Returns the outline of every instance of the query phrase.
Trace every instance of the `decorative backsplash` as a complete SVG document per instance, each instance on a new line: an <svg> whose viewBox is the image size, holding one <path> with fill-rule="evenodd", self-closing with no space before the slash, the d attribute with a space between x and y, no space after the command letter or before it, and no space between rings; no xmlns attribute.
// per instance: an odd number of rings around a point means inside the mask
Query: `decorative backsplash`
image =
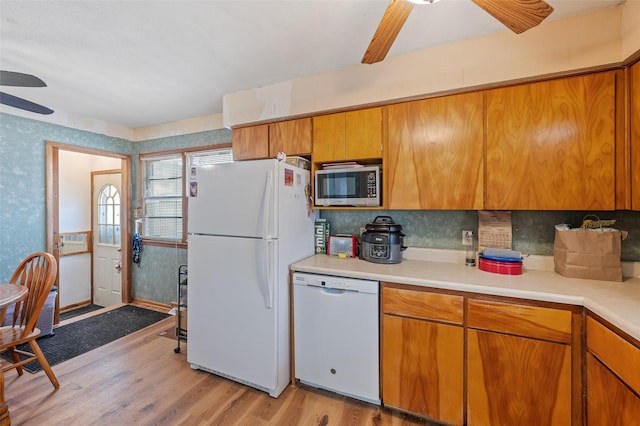
<svg viewBox="0 0 640 426"><path fill-rule="evenodd" d="M402 225L405 236L405 246L420 247L443 249L463 250L461 239L462 230L473 230L477 236L478 222L478 211L443 211L423 210L417 211L395 210L395 211L322 210L320 216L331 223L332 235L340 233L359 235L360 229L380 215L387 215L392 217L396 223ZM622 242L622 261L640 261L640 212L626 211L600 212L566 211L512 211L513 249L528 254L548 256L553 254L553 246L555 234L554 228L555 224L566 223L578 227L586 214L595 214L602 219L616 219L615 228L628 231L630 236Z"/></svg>

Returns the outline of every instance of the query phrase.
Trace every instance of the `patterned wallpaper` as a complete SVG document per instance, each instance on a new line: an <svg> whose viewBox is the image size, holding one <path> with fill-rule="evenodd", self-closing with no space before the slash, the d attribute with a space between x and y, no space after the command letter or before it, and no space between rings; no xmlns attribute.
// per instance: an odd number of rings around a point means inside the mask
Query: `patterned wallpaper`
<svg viewBox="0 0 640 426"><path fill-rule="evenodd" d="M132 144L124 140L19 117L0 112L0 277L0 281L7 282L19 262L30 253L44 250L46 246L45 234L46 218L45 189L45 140L53 141L66 144L125 154L131 153Z"/></svg>

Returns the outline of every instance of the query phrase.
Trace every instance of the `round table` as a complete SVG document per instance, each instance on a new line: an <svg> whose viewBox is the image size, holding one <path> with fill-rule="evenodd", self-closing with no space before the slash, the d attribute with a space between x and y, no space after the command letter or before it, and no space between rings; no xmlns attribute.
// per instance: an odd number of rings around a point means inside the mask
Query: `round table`
<svg viewBox="0 0 640 426"><path fill-rule="evenodd" d="M0 284L0 323L4 318L6 307L23 299L28 295L28 288L24 286L13 284ZM10 418L7 404L5 403L4 396L4 374L0 369L0 426L6 425L10 425Z"/></svg>

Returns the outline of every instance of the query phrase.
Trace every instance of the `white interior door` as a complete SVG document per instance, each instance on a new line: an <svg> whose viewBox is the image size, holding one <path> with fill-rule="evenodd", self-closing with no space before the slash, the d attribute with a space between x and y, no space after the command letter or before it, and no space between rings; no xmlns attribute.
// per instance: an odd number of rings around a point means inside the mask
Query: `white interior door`
<svg viewBox="0 0 640 426"><path fill-rule="evenodd" d="M122 302L121 248L121 172L101 173L93 174L92 192L93 226L93 299L95 304L103 306L118 304Z"/></svg>

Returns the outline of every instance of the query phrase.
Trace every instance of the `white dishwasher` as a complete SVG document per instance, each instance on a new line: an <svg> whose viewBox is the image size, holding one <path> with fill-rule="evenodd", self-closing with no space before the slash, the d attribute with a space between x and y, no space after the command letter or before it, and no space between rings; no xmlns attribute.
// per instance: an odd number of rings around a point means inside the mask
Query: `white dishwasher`
<svg viewBox="0 0 640 426"><path fill-rule="evenodd" d="M293 273L294 305L294 334L295 378L308 385L325 389L376 404L380 404L379 377L379 282L373 281L304 273Z"/></svg>

